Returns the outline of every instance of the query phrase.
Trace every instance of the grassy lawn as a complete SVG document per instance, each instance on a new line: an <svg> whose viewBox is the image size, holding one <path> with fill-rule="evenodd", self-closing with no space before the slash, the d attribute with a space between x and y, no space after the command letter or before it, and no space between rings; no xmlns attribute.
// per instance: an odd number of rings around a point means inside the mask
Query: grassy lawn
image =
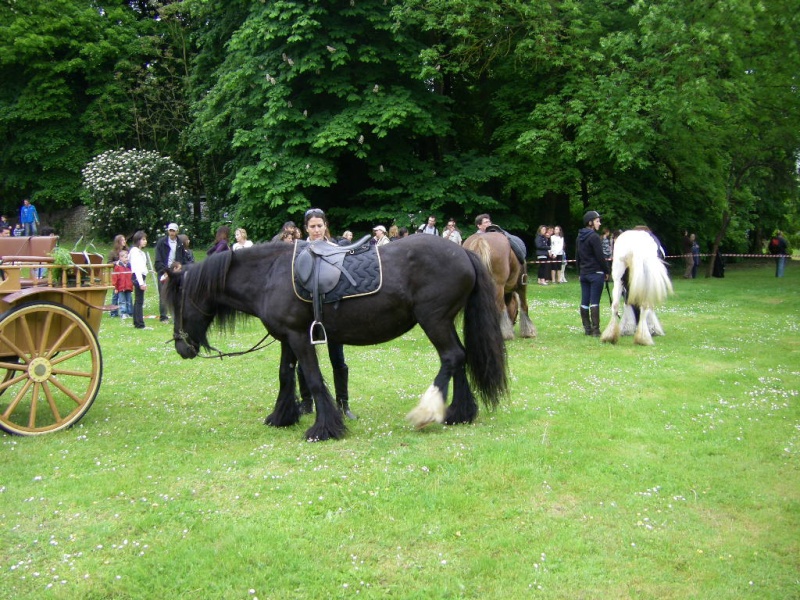
<svg viewBox="0 0 800 600"><path fill-rule="evenodd" d="M439 360L419 327L391 344L345 350L351 371L351 407L360 417L343 440L316 444L303 441L312 416L304 416L299 426L278 430L262 425L277 395L278 347L226 360L181 360L169 342L171 327L150 318L151 331L134 331L130 321L106 318L100 332L105 372L98 399L83 420L69 431L36 438L0 437L0 598L518 598L798 598L800 588L800 269L790 263L785 279L776 279L771 261L762 264L728 266L725 279L674 280L675 292L659 315L667 334L652 347L634 347L629 337L613 347L584 336L577 311L580 287L573 272L568 285L528 288L538 339L508 342L511 395L494 413L482 410L474 425L414 430L403 420L432 380ZM264 334L254 321L230 336L213 338L222 349L246 350ZM146 314L157 315L156 295L148 289ZM323 350L323 372L332 380Z"/></svg>

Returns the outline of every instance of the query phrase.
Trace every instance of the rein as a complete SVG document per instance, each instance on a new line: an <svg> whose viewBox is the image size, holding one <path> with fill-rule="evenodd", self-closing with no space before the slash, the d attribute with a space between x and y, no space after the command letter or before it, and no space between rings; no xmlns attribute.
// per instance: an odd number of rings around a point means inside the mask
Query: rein
<svg viewBox="0 0 800 600"><path fill-rule="evenodd" d="M166 344L177 341L182 341L195 351L196 358L211 359L220 359L227 357L239 356L263 349L273 344L276 340L274 339L266 344L264 343L270 335L269 331L255 344L249 349L244 351L230 352L223 352L216 348L209 345L210 349L218 354L212 355L201 355L200 350L190 338L183 328L183 309L181 306L181 315L178 332L173 334L172 338L164 343ZM209 313L207 313L200 309L190 297L189 300L197 311L206 316L213 316Z"/></svg>
<svg viewBox="0 0 800 600"><path fill-rule="evenodd" d="M268 331L261 340L260 340L249 349L244 351L230 352L223 352L212 346L208 347L218 354L212 355L201 355L199 351L183 329L181 327L177 333L174 333L171 339L165 342L165 344L177 341L182 341L195 350L196 354L196 358L212 359L236 356L240 356L249 353L263 349L273 344L273 343L278 340L274 339L266 344L264 343L270 335Z"/></svg>

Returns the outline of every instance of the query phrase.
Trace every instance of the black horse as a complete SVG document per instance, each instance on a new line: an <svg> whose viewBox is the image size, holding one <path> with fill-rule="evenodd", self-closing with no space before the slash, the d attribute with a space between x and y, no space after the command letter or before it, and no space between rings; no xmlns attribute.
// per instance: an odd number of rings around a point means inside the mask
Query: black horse
<svg viewBox="0 0 800 600"><path fill-rule="evenodd" d="M380 247L382 284L378 292L322 305L321 320L327 333L327 340L348 345L373 345L397 338L419 323L440 356L440 370L408 419L420 428L435 421L449 424L473 422L479 410L467 379L471 382L486 407L494 407L507 392L506 354L494 298L494 285L485 267L474 254L436 236L417 235ZM295 360L299 360L316 404L316 422L305 432L308 440L340 438L346 430L342 417L325 385L309 335L314 316L312 304L297 297L293 284L293 244L267 243L242 250L211 255L207 260L171 275L166 286L166 299L173 309L175 350L184 358L194 358L201 348L211 349L206 333L213 321L221 330L231 330L239 316L257 316L271 335L281 342L280 385L276 406L264 423L280 427L296 424L301 416L295 398ZM454 321L463 310L464 344L459 340ZM445 414L449 379L453 378L453 399Z"/></svg>

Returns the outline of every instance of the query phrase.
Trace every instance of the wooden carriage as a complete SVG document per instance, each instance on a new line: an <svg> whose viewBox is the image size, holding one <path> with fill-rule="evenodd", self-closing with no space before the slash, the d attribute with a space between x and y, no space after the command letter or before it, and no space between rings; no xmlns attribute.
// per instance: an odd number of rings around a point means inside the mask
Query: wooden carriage
<svg viewBox="0 0 800 600"><path fill-rule="evenodd" d="M10 433L21 435L36 435L63 430L74 424L88 411L98 392L102 377L102 357L97 336L104 310L112 308L103 305L111 284L113 265L104 263L100 254L72 253L74 265L56 265L51 254L57 242L57 237L0 237L0 379L0 428Z"/></svg>

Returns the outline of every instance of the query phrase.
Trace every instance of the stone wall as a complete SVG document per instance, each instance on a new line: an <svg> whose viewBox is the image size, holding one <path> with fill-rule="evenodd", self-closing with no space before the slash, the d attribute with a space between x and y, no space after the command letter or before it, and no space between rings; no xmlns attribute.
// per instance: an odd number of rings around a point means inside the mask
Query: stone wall
<svg viewBox="0 0 800 600"><path fill-rule="evenodd" d="M66 209L61 209L45 212L40 212L40 226L50 226L54 228L57 235L68 240L77 240L82 236L85 238L91 237L91 225L88 218L88 209L84 204Z"/></svg>

